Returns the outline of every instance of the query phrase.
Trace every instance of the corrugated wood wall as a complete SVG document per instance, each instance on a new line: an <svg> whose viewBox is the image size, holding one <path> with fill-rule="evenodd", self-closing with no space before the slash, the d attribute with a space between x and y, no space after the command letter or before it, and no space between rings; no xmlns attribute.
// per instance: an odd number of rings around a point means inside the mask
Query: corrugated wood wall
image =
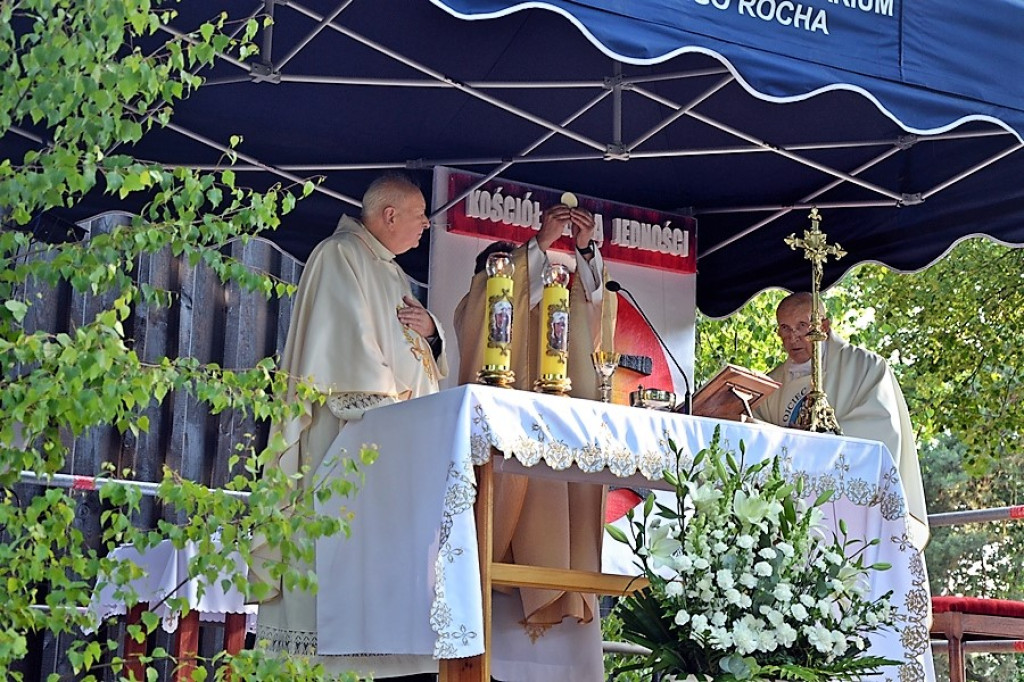
<svg viewBox="0 0 1024 682"><path fill-rule="evenodd" d="M263 358L282 353L293 302L242 291L236 284L224 285L206 265L193 266L167 252L141 258L136 265L136 281L175 293L175 303L169 308L138 305L124 330L142 360L156 362L163 357L191 357L232 369L250 368ZM229 479L228 460L238 443L255 439L258 448L265 444L268 426L229 410L213 416L189 395L173 394L160 405L147 408L150 430L136 437L109 427L96 427L70 443L70 454L64 473L88 476L100 475L104 463L114 464L118 471L129 468L139 481L158 481L165 465L191 480L216 488ZM26 319L26 329L65 333L88 321L110 304L110 297L82 295L66 284L54 287L29 283L23 299L33 303ZM264 239L255 239L244 245L237 241L224 249L230 256L286 282L297 283L303 264ZM75 679L64 655L71 637L44 634L30 643L31 654L19 668L29 682L44 681L49 674L60 673L65 680ZM96 493L75 492L78 504L75 523L95 548L99 550L99 516L102 510ZM151 528L159 518L176 521L176 513L145 497L139 525ZM104 214L83 225L89 237L130 221L129 215ZM219 628L212 628L202 636L200 655L211 655L221 647ZM43 491L43 487L21 484L16 492L22 502ZM157 644L171 650L171 639L163 635ZM100 632L101 637L121 635L117 632ZM160 676L169 680L167 669Z"/></svg>

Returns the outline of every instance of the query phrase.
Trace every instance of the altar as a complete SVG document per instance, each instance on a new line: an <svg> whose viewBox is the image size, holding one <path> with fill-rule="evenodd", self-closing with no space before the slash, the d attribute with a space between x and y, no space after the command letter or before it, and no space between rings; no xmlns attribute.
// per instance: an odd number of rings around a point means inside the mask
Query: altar
<svg viewBox="0 0 1024 682"><path fill-rule="evenodd" d="M362 420L347 424L330 451L355 453L364 445L375 445L380 453L354 498L332 500L319 511L326 513L352 513L351 536L325 539L317 545L317 570L322 588L317 598L318 653L329 656L394 655L463 659L485 653L485 628L477 528L474 513L476 466L492 462L495 470L664 489L660 474L674 460L668 440L694 454L707 445L718 427L723 445L734 450L743 442L748 463L779 454L792 474L803 479L808 498L833 489L833 501L822 507L832 525L845 520L851 537L880 540L865 561L891 563L892 569L875 573L872 598L892 591L891 603L897 614L897 629L873 638L871 652L902 662L883 671L885 680L934 680L929 649L930 597L923 557L909 540L907 511L899 476L889 451L878 442L639 409L625 406L476 385L468 385L368 412Z"/></svg>

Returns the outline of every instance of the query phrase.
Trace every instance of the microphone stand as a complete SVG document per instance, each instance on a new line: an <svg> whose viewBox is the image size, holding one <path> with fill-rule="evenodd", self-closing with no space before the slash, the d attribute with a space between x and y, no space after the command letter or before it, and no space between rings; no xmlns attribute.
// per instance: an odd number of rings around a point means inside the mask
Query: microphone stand
<svg viewBox="0 0 1024 682"><path fill-rule="evenodd" d="M691 386L687 374L675 357L632 293L616 281L610 280L606 282L605 287L609 292L616 293L621 291L626 294L663 348L666 354L671 360L680 373L684 380L685 386L685 392L683 404L683 413L688 415L692 413L692 395Z"/></svg>

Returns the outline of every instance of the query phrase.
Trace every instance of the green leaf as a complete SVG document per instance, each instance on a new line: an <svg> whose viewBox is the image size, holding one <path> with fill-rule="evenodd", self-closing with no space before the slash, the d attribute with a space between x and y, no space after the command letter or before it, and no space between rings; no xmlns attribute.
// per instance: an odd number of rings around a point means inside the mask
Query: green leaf
<svg viewBox="0 0 1024 682"><path fill-rule="evenodd" d="M19 323L23 322L28 310L28 305L22 301L14 300L8 300L4 302L4 307L9 311L10 311L15 320Z"/></svg>
<svg viewBox="0 0 1024 682"><path fill-rule="evenodd" d="M625 532L621 529L611 524L605 524L605 530L611 537L617 541L628 545L631 544L629 539Z"/></svg>

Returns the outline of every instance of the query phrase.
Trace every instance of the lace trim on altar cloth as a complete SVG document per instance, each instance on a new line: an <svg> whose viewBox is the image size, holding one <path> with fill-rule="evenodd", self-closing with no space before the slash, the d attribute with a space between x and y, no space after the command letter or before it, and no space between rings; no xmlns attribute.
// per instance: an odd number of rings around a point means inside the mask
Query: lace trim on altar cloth
<svg viewBox="0 0 1024 682"><path fill-rule="evenodd" d="M482 642L482 634L466 627L465 623L456 624L448 603L446 582L447 566L461 559L467 552L464 547L452 544L452 531L455 517L472 509L475 498L475 479L470 472L472 466L471 462L453 463L449 465L445 495L444 509L439 540L439 549L435 562L435 573L436 579L430 617L431 628L437 634L433 654L434 658L451 658L460 656L458 645L467 646L479 638Z"/></svg>
<svg viewBox="0 0 1024 682"><path fill-rule="evenodd" d="M366 411L379 407L394 404L400 401L392 395L364 392L346 392L344 393L331 394L327 396L326 404L334 416L343 421L354 421L362 418Z"/></svg>
<svg viewBox="0 0 1024 682"><path fill-rule="evenodd" d="M929 627L931 610L930 594L927 587L928 579L922 552L910 552L910 567L913 578L913 588L906 593L903 605L907 616L899 615L895 627L900 632L900 639L906 649L908 656L914 656L898 667L898 682L926 682L927 675L920 658L930 655L931 648ZM907 533L899 540L905 548L914 545Z"/></svg>
<svg viewBox="0 0 1024 682"><path fill-rule="evenodd" d="M349 659L356 663L360 660L393 657L393 654L381 653L362 653L332 654L316 653L316 633L305 630L286 630L265 625L258 625L256 632L256 642L267 641L266 648L271 651L285 652L291 655L306 656L313 656L322 663L331 662L344 662ZM347 666L352 664L341 664L346 667L341 670L348 670Z"/></svg>
<svg viewBox="0 0 1024 682"><path fill-rule="evenodd" d="M658 480L665 469L675 462L669 446L667 433L658 443L660 449L635 452L614 438L607 424L601 424L598 433L591 435L592 441L578 447L573 447L552 435L552 428L539 416L530 425L522 424L513 437L504 436L492 429L481 404L473 405L473 433L471 437L471 451L474 464L481 464L489 460L491 446L508 456L514 457L525 466L531 467L543 461L552 469L558 471L567 469L574 464L584 473L595 473L607 468L618 477L627 477L638 471L650 480Z"/></svg>
<svg viewBox="0 0 1024 682"><path fill-rule="evenodd" d="M284 652L295 655L315 656L317 651L317 636L315 632L304 631L286 630L276 627L258 624L256 636L257 641L267 640L270 651Z"/></svg>
<svg viewBox="0 0 1024 682"><path fill-rule="evenodd" d="M657 448L635 452L614 436L606 423L602 423L595 432L587 435L591 441L579 446L574 446L557 437L542 415L523 416L523 423L501 423L497 428L489 422L484 405L473 404L472 431L470 442L471 456L474 464L483 464L490 459L492 446L507 458L513 457L528 468L543 462L553 470L562 471L575 464L582 472L597 473L606 467L619 478L639 473L649 480L660 480L664 470L675 467L675 456L669 444L673 435L665 431L657 441ZM898 492L898 470L894 465L885 475L880 483L849 475L849 465L842 454L837 465L832 471L815 473L793 468L793 456L783 447L779 454L788 480L802 481L805 490L818 494L831 490L836 498L845 497L859 506L877 506L887 521L906 516L905 500ZM681 464L686 467L692 464L692 455L684 454Z"/></svg>

